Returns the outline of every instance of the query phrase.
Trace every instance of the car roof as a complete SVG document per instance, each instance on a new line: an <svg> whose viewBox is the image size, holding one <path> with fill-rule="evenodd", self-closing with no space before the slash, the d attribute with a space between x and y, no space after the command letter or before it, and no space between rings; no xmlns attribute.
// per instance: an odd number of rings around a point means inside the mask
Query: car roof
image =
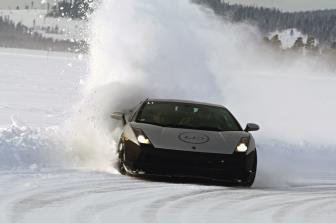
<svg viewBox="0 0 336 223"><path fill-rule="evenodd" d="M218 104L207 103L198 101L188 100L172 99L161 99L149 98L147 99L146 100L146 101L161 102L172 102L181 103L196 104L203 105L212 106L224 108L227 108L223 106Z"/></svg>

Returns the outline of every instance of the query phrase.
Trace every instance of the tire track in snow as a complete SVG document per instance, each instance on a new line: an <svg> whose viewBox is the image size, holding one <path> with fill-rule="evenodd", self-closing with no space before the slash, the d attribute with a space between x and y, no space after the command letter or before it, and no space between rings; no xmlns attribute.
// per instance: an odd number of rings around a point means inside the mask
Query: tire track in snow
<svg viewBox="0 0 336 223"><path fill-rule="evenodd" d="M136 187L137 183L130 186L128 181L122 182L107 180L102 180L104 181L86 182L74 183L74 184L59 188L55 188L41 192L34 193L29 196L23 198L16 201L12 208L12 218L12 222L20 222L20 219L22 219L26 213L30 213L37 209L48 207L57 206L66 206L70 204L78 199L83 199L88 196L96 194L104 194L112 192L134 191L134 190L146 188L147 187Z"/></svg>
<svg viewBox="0 0 336 223"><path fill-rule="evenodd" d="M210 212L210 214L206 212L206 205L203 204L210 202L212 200L217 199L220 194L224 194L228 192L228 190L224 188L218 188L214 190L210 190L204 193L202 191L197 195L189 197L186 197L175 202L170 205L168 211L170 211L179 210L179 214L178 218L180 222L194 222L194 223L203 221L202 220L202 216L208 216L212 214Z"/></svg>
<svg viewBox="0 0 336 223"><path fill-rule="evenodd" d="M30 214L39 209L57 208L58 209L67 209L67 207L71 207L73 203L77 203L79 199L85 201L89 196L97 197L101 196L104 197L110 194L117 193L124 193L140 191L145 194L144 197L148 197L148 192L145 190L152 190L152 186L145 184L141 181L136 181L132 178L126 178L111 174L109 179L89 179L83 182L83 180L78 181L78 179L70 184L64 185L64 182L59 184L54 185L50 188L41 190L41 188L30 193L25 193L17 198L9 201L8 209L10 209L7 213L11 213L9 218L12 223L24 222L25 216ZM69 218L74 219L77 218L72 216L79 216L81 215L76 213L79 211L74 211ZM98 211L96 212L91 212L92 216L98 215ZM99 206L99 201L94 201L96 202L93 206ZM120 204L128 204L124 199ZM109 204L105 204L107 209L111 207ZM80 218L80 221L75 222L83 222L83 218ZM82 203L79 208L82 208ZM125 199L129 201L132 199ZM51 183L55 183L52 180ZM100 208L104 208L101 205ZM88 218L92 220L92 217ZM85 206L88 205L84 203Z"/></svg>
<svg viewBox="0 0 336 223"><path fill-rule="evenodd" d="M274 223L287 222L319 222L333 219L335 210L336 196L336 187L331 185L308 187L300 187L273 189L250 189L200 185L167 183L168 182L155 182L124 176L94 172L86 172L74 171L69 173L57 171L53 172L24 174L12 173L0 175L0 183L9 188L7 193L0 193L0 223L34 223L38 222L59 223L105 223L117 221L141 223L192 222L248 222L252 223L261 221ZM12 188L5 184L8 179L13 182ZM28 182L32 183L31 187L23 187Z"/></svg>
<svg viewBox="0 0 336 223"><path fill-rule="evenodd" d="M42 191L36 190L31 194L27 196L27 194L23 197L11 202L10 205L11 221L12 223L20 222L20 220L24 218L25 214L30 213L37 209L42 209L48 207L55 206L59 206L65 203L70 202L75 200L89 195L92 188L96 188L104 184L101 182L97 182L93 183L91 182L87 183L79 182L74 183L74 184L61 187L58 187L45 190Z"/></svg>
<svg viewBox="0 0 336 223"><path fill-rule="evenodd" d="M189 198L193 198L207 194L207 195L211 193L216 192L219 190L217 189L197 189L196 191L186 192L169 195L162 198L159 198L150 203L143 211L143 222L154 223L159 221L158 215L159 216L160 215L160 211L169 205L173 205L181 201ZM179 214L182 209L177 208L173 208L173 210L178 212ZM197 200L193 199L190 201L194 202Z"/></svg>
<svg viewBox="0 0 336 223"><path fill-rule="evenodd" d="M18 222L26 213L30 213L36 209L52 206L60 205L65 202L73 200L79 197L86 196L84 195L94 188L98 188L111 181L107 179L100 180L96 179L84 179L77 176L74 182L68 182L67 176L53 178L46 177L40 178L32 190L28 186L27 190L17 191L17 189L10 191L3 201L6 211L3 211L8 214L12 222ZM14 180L17 188L20 188L26 184L27 179L18 174ZM38 174L32 174L33 178L40 175ZM35 184L34 179L29 179ZM119 189L118 185L115 186Z"/></svg>
<svg viewBox="0 0 336 223"><path fill-rule="evenodd" d="M75 214L73 222L84 223L94 222L98 219L104 216L104 212L108 212L108 211L112 212L116 209L122 206L136 205L137 202L148 199L148 194L152 193L156 190L160 189L166 186L162 185L159 185L155 187L148 185L143 185L139 184L139 186L130 188L124 188L121 190L113 190L107 191L104 195L105 199L98 200L93 204L86 205L83 207ZM116 198L115 193L119 192L123 192L127 193L127 196L120 198ZM128 183L132 183L131 181Z"/></svg>
<svg viewBox="0 0 336 223"><path fill-rule="evenodd" d="M298 221L298 216L300 216L300 221L305 222L311 222L312 219L306 217L307 213L314 213L317 209L313 209L318 203L323 202L331 202L336 203L336 196L334 195L330 196L330 194L321 193L320 191L314 192L308 191L310 192L300 192L296 194L291 196L292 201L285 202L280 205L278 209L273 216L274 222L282 223L283 222L290 222ZM336 194L334 189L332 194ZM295 219L291 221L291 217ZM333 218L328 220L333 221ZM303 214L297 214L301 212Z"/></svg>
<svg viewBox="0 0 336 223"><path fill-rule="evenodd" d="M303 214L304 215L304 219L308 221L309 220L316 222L323 222L319 219L321 219L321 217L330 217L331 219L330 213L335 213L336 211L336 197L334 196L333 195L333 199L328 200L324 200L320 202L317 202L312 206L306 209Z"/></svg>

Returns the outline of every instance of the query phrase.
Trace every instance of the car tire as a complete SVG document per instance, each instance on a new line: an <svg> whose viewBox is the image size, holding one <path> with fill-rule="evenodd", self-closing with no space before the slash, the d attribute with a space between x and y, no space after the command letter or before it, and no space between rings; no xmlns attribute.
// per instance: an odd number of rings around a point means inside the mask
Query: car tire
<svg viewBox="0 0 336 223"><path fill-rule="evenodd" d="M118 149L119 147L118 154L118 158L117 169L121 175L125 175L127 174L126 169L124 165L125 155L124 151L123 146L122 144L119 144Z"/></svg>
<svg viewBox="0 0 336 223"><path fill-rule="evenodd" d="M244 187L251 187L253 184L255 180L257 168L257 152L254 153L256 153L255 158L254 167L252 171L247 178L248 179L240 184L240 185Z"/></svg>
<svg viewBox="0 0 336 223"><path fill-rule="evenodd" d="M117 165L118 171L121 175L126 175L127 173L123 163L120 159L118 162L118 167Z"/></svg>
<svg viewBox="0 0 336 223"><path fill-rule="evenodd" d="M257 172L252 172L248 177L248 179L240 184L241 186L246 187L251 187L253 184L255 179L256 173Z"/></svg>

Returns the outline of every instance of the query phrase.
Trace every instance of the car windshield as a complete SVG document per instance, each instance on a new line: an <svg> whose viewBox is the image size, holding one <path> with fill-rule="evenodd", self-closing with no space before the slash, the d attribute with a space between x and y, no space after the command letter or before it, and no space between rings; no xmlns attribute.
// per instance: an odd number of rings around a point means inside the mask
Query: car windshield
<svg viewBox="0 0 336 223"><path fill-rule="evenodd" d="M242 130L238 122L227 109L220 107L187 103L173 102L167 102L147 101L142 107L137 115L136 122L151 124L160 126L177 128L194 129L204 130L209 131L240 131Z"/></svg>

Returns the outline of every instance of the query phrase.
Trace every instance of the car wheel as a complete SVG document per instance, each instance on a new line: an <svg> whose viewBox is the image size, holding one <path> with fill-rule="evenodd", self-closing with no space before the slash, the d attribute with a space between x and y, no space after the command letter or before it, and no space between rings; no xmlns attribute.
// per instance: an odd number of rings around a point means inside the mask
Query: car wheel
<svg viewBox="0 0 336 223"><path fill-rule="evenodd" d="M118 161L117 168L120 174L122 175L126 175L127 173L124 165L125 155L122 143L119 144L118 157Z"/></svg>
<svg viewBox="0 0 336 223"><path fill-rule="evenodd" d="M257 168L257 151L256 153L254 165L253 171L251 172L247 178L248 179L240 184L240 185L246 187L251 187L253 184L255 180Z"/></svg>
<svg viewBox="0 0 336 223"><path fill-rule="evenodd" d="M248 177L248 179L240 184L241 186L246 187L251 187L253 184L255 179L256 173L257 172L252 172Z"/></svg>

